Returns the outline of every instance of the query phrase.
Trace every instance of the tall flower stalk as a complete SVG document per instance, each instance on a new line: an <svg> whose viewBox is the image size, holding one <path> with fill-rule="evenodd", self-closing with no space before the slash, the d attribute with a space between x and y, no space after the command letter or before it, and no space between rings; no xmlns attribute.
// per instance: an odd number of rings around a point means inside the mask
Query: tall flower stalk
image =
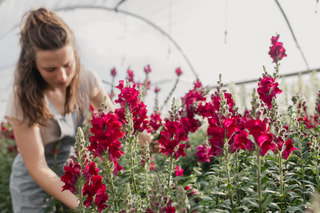
<svg viewBox="0 0 320 213"><path fill-rule="evenodd" d="M256 144L256 156L257 172L257 186L258 202L258 212L261 213L263 212L262 205L262 201L263 197L262 199L261 184L261 164L259 147Z"/></svg>
<svg viewBox="0 0 320 213"><path fill-rule="evenodd" d="M179 66L177 69L176 67L176 71L175 71L177 75L177 78L173 87L166 98L164 102L160 108L160 112L161 112L163 108L168 102L171 97L176 89L180 79L180 77L182 73L181 69L180 68Z"/></svg>
<svg viewBox="0 0 320 213"><path fill-rule="evenodd" d="M227 183L228 195L230 202L231 212L234 212L233 195L232 188L233 187L231 181L229 165L229 159L228 154L229 156L228 150L229 146L226 138L225 138L224 155L224 160L226 172L227 178Z"/></svg>

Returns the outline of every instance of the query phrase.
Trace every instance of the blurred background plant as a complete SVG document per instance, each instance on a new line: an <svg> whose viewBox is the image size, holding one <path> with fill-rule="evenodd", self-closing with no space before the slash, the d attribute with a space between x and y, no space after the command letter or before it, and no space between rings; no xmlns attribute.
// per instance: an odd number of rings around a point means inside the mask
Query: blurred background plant
<svg viewBox="0 0 320 213"><path fill-rule="evenodd" d="M1 122L0 145L0 169L1 173L0 178L0 212L7 213L11 213L12 211L11 199L9 189L9 183L11 170L11 166L15 156L17 153L17 148L15 142L13 133L12 128L10 124L5 122Z"/></svg>

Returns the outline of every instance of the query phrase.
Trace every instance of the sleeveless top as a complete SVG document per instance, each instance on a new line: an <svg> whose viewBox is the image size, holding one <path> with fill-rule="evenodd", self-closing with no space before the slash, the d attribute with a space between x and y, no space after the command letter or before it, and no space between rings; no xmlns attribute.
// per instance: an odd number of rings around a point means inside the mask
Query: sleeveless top
<svg viewBox="0 0 320 213"><path fill-rule="evenodd" d="M87 70L82 70L85 77L87 89L80 92L87 92L88 100L84 103L87 109L81 116L79 120L77 112L67 114L63 116L58 113L47 97L46 100L47 106L54 117L49 121L47 127L40 127L41 137L44 145L46 162L51 169L60 177L64 174L64 167L68 162L70 155L74 153L74 146L77 128L81 125L88 112L90 100L97 95L99 91L103 90L102 82L98 80L97 76L94 72ZM33 180L24 164L23 160L19 152L13 162L10 179L10 191L14 213L32 213L59 212L52 204L52 197L50 196L35 182ZM14 96L14 93L11 93L5 114L5 118L10 122L10 118L14 118L22 120L21 114L22 112Z"/></svg>

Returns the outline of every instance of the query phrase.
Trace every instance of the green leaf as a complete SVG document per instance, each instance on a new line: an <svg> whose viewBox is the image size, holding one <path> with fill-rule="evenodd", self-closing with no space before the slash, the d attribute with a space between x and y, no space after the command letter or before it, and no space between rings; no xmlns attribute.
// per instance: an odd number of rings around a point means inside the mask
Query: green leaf
<svg viewBox="0 0 320 213"><path fill-rule="evenodd" d="M244 198L244 202L245 202L251 205L252 206L258 208L256 207L260 207L259 206L256 200L254 200L250 198Z"/></svg>
<svg viewBox="0 0 320 213"><path fill-rule="evenodd" d="M213 199L211 197L207 196L200 196L200 200L201 199L204 201L212 201Z"/></svg>
<svg viewBox="0 0 320 213"><path fill-rule="evenodd" d="M262 204L262 209L264 209L271 203L272 199L272 195L269 194Z"/></svg>

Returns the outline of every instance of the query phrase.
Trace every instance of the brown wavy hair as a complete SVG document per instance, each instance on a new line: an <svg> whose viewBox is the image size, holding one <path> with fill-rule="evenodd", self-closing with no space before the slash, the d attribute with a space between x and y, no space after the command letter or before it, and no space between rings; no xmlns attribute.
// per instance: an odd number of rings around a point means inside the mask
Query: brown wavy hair
<svg viewBox="0 0 320 213"><path fill-rule="evenodd" d="M75 42L74 34L67 24L57 15L53 12L45 8L40 8L36 10L31 10L25 14L22 20L23 26L20 32L20 42L21 50L15 73L14 87L23 112L23 120L27 121L29 125L38 124L42 126L45 126L48 120L52 118L52 115L46 105L44 92L48 87L48 85L39 72L36 66L36 51L41 50L57 50L69 44L73 46L75 58L75 65L76 73L66 91L65 109L65 113L69 113L72 112L80 107L80 111L82 111L80 101L81 101L80 86L80 61Z"/></svg>

